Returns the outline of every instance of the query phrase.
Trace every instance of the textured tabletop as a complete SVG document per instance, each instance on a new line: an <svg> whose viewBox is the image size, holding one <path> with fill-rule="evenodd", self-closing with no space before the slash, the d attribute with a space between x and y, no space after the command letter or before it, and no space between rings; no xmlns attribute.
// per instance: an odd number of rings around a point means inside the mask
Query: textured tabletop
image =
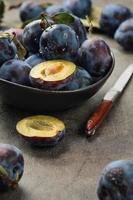
<svg viewBox="0 0 133 200"><path fill-rule="evenodd" d="M127 66L133 62L133 54L131 53L124 52L114 40L100 34L100 37L104 38L111 47L116 59L116 63L114 71L102 89L88 101L81 106L61 113L53 113L53 115L58 117L63 120L66 126L66 134L64 139L54 148L44 148L40 149L31 147L22 139L17 134L15 128L17 121L27 116L33 114L26 111L22 111L6 106L0 100L0 143L7 143L15 145L23 151L25 162L25 169L24 174L19 184L19 187L15 190L0 194L0 200L69 200L97 200L96 189L99 175L104 166L111 161L119 159L133 159L133 80L131 80L120 99L119 99L98 130L95 137L89 140L88 141L83 132L84 128L84 124L89 116L100 102L103 96L114 83ZM18 11L6 11L5 20L9 25L17 24L19 22ZM116 0L112 1L108 0L94 0L95 4L100 6L112 2L117 2L122 3L133 9L133 4L132 0ZM16 1L7 0L7 4Z"/></svg>

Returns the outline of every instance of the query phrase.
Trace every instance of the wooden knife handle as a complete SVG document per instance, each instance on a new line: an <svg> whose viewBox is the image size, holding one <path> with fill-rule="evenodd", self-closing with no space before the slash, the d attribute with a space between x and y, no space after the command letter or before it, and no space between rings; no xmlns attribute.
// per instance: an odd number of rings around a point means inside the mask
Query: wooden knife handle
<svg viewBox="0 0 133 200"><path fill-rule="evenodd" d="M87 124L86 126L85 133L88 135L86 136L91 136L95 134L96 129L104 119L111 108L113 104L112 101L104 100L103 100L101 104L100 104L96 110L92 115L88 121L87 120Z"/></svg>

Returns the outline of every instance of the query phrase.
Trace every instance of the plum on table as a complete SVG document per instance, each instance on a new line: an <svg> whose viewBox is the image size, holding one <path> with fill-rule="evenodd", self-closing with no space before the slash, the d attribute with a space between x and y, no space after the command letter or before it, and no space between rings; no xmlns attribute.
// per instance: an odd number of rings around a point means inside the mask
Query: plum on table
<svg viewBox="0 0 133 200"><path fill-rule="evenodd" d="M122 22L126 20L132 16L130 9L122 5L118 4L110 4L108 5L107 5L103 8L102 13L100 19L100 27L102 31L111 36L114 36L114 34L116 30Z"/></svg>
<svg viewBox="0 0 133 200"><path fill-rule="evenodd" d="M130 19L129 19L123 22L119 27L116 32L114 37L117 42L126 50L128 50L133 51L133 18L132 18Z"/></svg>
<svg viewBox="0 0 133 200"><path fill-rule="evenodd" d="M0 191L6 190L10 188L15 188L17 185L23 174L24 168L24 159L22 153L17 147L13 146L14 145L4 144L0 143Z"/></svg>
<svg viewBox="0 0 133 200"><path fill-rule="evenodd" d="M35 146L43 147L48 146L53 146L57 145L60 140L64 137L65 131L65 127L64 123L60 120L54 117L45 115L38 115L36 116L31 116L23 119L17 123L16 128L19 134L26 140L31 144Z"/></svg>
<svg viewBox="0 0 133 200"><path fill-rule="evenodd" d="M110 163L105 167L101 174L98 186L97 192L99 199L100 200L132 200L133 198L133 160L118 160Z"/></svg>

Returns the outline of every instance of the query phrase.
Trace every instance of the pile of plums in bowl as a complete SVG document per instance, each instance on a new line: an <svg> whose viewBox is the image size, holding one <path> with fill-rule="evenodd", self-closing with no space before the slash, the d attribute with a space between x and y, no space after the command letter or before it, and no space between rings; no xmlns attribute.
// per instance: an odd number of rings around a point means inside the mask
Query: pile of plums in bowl
<svg viewBox="0 0 133 200"><path fill-rule="evenodd" d="M105 41L99 38L92 39L92 38L87 39L87 31L78 17L65 11L54 15L52 17L46 18L42 14L41 19L35 20L25 26L24 30L16 30L16 36L11 34L11 29L0 35L0 46L2 47L0 50L0 88L2 97L4 102L11 105L29 110L40 111L48 111L63 110L77 105L88 99L98 91L106 81L112 72L114 67L114 57L109 47ZM25 48L27 53L25 53L24 47ZM24 48L22 48L23 44Z"/></svg>

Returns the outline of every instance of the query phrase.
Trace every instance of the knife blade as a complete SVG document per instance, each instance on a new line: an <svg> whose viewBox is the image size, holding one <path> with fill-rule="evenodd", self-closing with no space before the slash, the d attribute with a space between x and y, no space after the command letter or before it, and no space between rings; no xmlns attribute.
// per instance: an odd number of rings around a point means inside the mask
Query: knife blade
<svg viewBox="0 0 133 200"><path fill-rule="evenodd" d="M126 69L121 75L114 85L105 95L101 103L97 108L95 112L93 113L89 119L86 124L85 131L85 132L87 136L91 136L95 134L96 130L104 119L112 107L115 102L118 98L124 89L131 78L133 74L133 63L126 68Z"/></svg>

